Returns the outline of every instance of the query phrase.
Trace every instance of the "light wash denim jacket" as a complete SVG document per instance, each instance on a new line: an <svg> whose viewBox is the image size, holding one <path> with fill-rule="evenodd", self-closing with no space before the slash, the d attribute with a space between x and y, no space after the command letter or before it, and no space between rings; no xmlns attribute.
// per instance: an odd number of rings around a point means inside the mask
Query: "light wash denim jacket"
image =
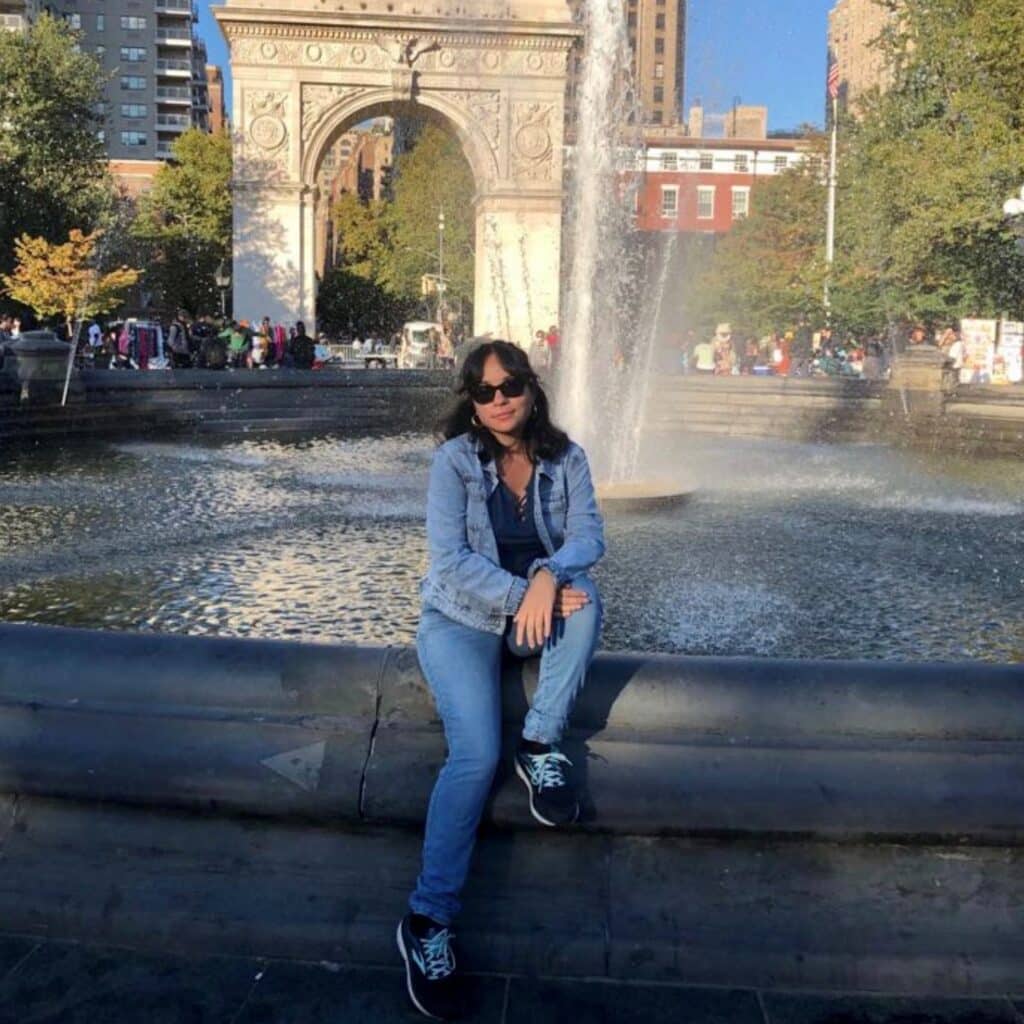
<svg viewBox="0 0 1024 1024"><path fill-rule="evenodd" d="M427 504L427 536L430 559L429 572L420 585L423 602L463 625L498 634L504 633L508 616L516 614L529 583L500 567L499 553L488 510L488 499L500 482L494 462L480 462L481 445L468 433L445 442L435 453L430 474ZM585 452L573 442L558 460L538 459L533 477L534 503L537 531L548 556L534 561L527 574L530 579L541 568L547 568L561 585L586 572L605 554L604 530Z"/></svg>

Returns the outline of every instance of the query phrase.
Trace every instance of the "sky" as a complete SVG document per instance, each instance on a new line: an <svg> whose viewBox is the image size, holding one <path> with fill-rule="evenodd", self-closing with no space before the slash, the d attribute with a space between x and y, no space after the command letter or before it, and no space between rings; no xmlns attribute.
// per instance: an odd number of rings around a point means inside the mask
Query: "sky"
<svg viewBox="0 0 1024 1024"><path fill-rule="evenodd" d="M710 112L727 112L737 98L744 104L769 106L769 128L788 129L804 122L821 124L824 114L827 13L835 0L690 0L687 48L686 101L687 107L699 97ZM210 11L210 0L200 0L200 32L207 44L209 61L223 67L227 81L230 77L226 46ZM230 92L226 98L230 114Z"/></svg>

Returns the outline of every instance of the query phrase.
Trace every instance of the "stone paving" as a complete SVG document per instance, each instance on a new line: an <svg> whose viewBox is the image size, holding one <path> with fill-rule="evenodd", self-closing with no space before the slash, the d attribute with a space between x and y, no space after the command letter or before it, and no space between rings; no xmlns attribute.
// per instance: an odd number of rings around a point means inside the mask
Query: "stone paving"
<svg viewBox="0 0 1024 1024"><path fill-rule="evenodd" d="M354 967L329 963L315 964L251 958L202 956L194 959L108 947L39 940L20 936L1 936L0 941L0 1024L291 1024L412 1022L425 1019L409 1009L401 969ZM834 993L814 994L496 975L474 975L469 978L470 1011L465 1024L721 1024L1024 1024L1024 998L938 999Z"/></svg>

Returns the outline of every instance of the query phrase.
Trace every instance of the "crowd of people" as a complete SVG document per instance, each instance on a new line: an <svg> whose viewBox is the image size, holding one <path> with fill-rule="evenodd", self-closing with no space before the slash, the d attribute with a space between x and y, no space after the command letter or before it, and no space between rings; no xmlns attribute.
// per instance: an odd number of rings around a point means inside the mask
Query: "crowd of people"
<svg viewBox="0 0 1024 1024"><path fill-rule="evenodd" d="M889 348L879 339L837 338L829 326L814 330L807 321L801 321L796 327L783 331L773 331L765 335L736 338L729 323L720 323L711 339L701 340L691 329L680 344L679 365L680 372L716 376L748 375L763 376L818 376L884 379L889 373Z"/></svg>

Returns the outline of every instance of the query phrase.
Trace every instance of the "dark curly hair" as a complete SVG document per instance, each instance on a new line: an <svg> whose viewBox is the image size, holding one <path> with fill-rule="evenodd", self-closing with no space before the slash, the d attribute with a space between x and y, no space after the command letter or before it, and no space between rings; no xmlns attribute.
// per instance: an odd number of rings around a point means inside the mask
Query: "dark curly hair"
<svg viewBox="0 0 1024 1024"><path fill-rule="evenodd" d="M465 358L456 391L456 401L437 427L441 442L468 433L482 444L481 460L485 463L498 458L503 452L503 447L488 429L473 423L474 407L469 390L482 382L484 364L490 356L494 355L509 374L526 380L534 399L534 411L527 423L524 433L524 440L531 458L557 459L565 452L570 442L568 435L552 423L548 398L524 351L515 345L503 340L494 340L481 343Z"/></svg>

